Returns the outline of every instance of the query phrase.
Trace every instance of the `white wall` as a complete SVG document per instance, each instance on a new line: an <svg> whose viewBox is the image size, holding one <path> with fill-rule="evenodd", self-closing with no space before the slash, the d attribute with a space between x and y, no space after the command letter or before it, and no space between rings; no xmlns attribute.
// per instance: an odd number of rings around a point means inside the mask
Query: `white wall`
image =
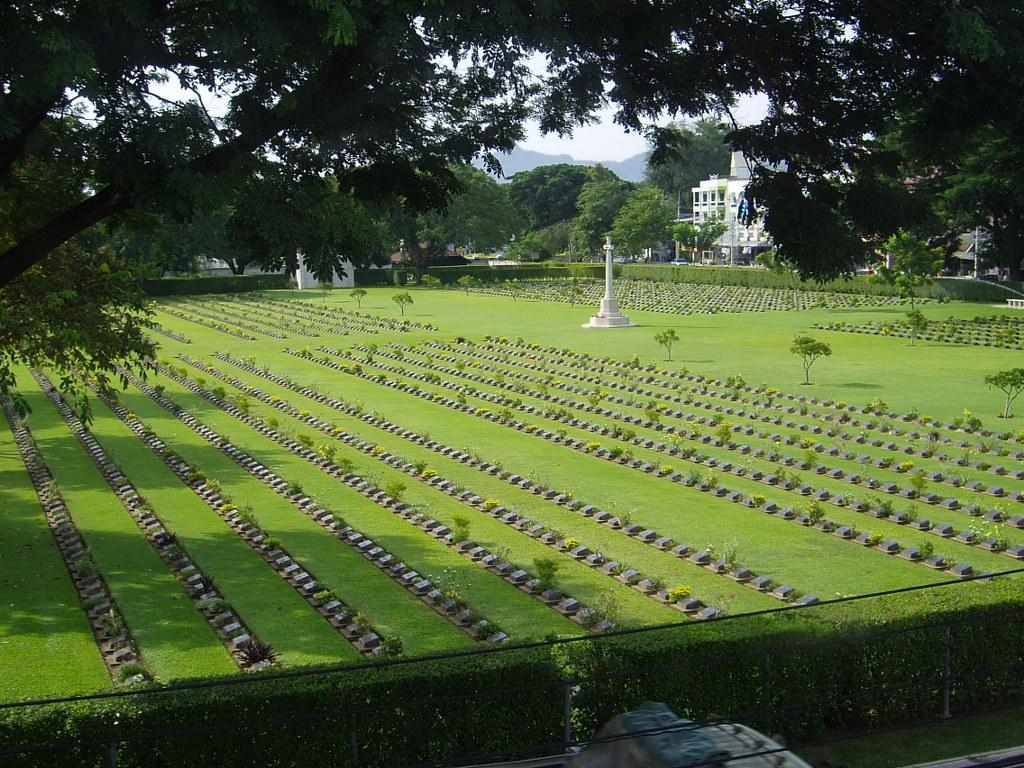
<svg viewBox="0 0 1024 768"><path fill-rule="evenodd" d="M298 289L314 289L318 287L319 281L308 271L300 257L299 267L296 271L296 281ZM354 277L354 267L351 262L346 261L342 263L347 275L342 279L336 272L333 275L333 287L338 288L350 288L355 286Z"/></svg>

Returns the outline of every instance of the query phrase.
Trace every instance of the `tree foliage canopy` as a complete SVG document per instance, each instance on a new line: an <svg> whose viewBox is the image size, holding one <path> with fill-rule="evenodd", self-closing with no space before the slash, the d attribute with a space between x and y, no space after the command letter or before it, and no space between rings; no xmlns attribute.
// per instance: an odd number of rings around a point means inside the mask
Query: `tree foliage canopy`
<svg viewBox="0 0 1024 768"><path fill-rule="evenodd" d="M511 2L322 3L317 0L253 0L244 4L167 1L157 4L19 0L0 9L0 196L19 222L4 232L0 285L6 284L65 240L97 222L133 209L186 218L197 209L213 207L243 185L272 184L283 174L298 186L329 177L352 206L400 197L415 208L443 204L458 185L449 165L511 149L532 113L545 131L568 131L610 100L621 125L650 133L655 166L686 142L675 129L648 127L658 115L705 115L728 106L740 94L763 91L770 103L763 122L730 132L729 140L757 163L751 190L766 206L768 231L806 276L824 277L850 270L870 246L895 232L884 198L900 191L879 181L891 161L864 137L881 136L899 115L913 114L915 144L937 155L954 149L968 133L987 125L1019 155L1024 122L1024 100L1010 87L1021 70L1020 7L1011 0L988 0L974 5L924 0L910 14L889 5L856 0L681 3L646 0ZM46 165L64 181L41 206L30 182L34 164ZM546 74L533 75L526 62L537 53L547 64Z"/></svg>
<svg viewBox="0 0 1024 768"><path fill-rule="evenodd" d="M651 163L658 167L686 142L677 129L650 127L659 116L705 115L728 108L739 95L763 91L769 99L768 115L759 124L731 130L727 139L756 165L748 193L759 200L778 251L807 277L825 278L849 272L902 224L894 212L910 209L898 159L881 141L901 117L920 165L950 163L983 130L1013 168L1024 167L1024 91L1015 87L1024 63L1020 5L1014 0L920 0L911 13L898 4L844 0L554 0L324 2L320 0L255 0L233 3L14 0L0 5L0 289L5 289L65 243L102 221L119 226L137 212L179 221L233 204L234 235L247 249L290 264L300 248L318 280L345 257L338 243L360 253L372 239L374 212L399 204L412 212L443 207L461 186L452 166L513 149L531 115L545 132L569 132L611 101L618 123L652 138ZM609 226L592 199L582 234L588 250ZM539 76L529 65L539 58L547 67Z"/></svg>
<svg viewBox="0 0 1024 768"><path fill-rule="evenodd" d="M613 220L612 237L621 253L639 255L647 248L655 248L667 240L669 227L674 217L674 209L667 205L661 190L654 186L644 185L631 192Z"/></svg>

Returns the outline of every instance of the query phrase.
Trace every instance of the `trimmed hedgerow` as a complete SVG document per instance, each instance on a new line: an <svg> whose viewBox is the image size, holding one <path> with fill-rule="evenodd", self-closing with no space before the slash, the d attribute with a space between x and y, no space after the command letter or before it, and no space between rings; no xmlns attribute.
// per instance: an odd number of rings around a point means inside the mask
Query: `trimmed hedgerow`
<svg viewBox="0 0 1024 768"><path fill-rule="evenodd" d="M401 269L356 269L354 275L354 281L357 286L392 285L404 285L408 278L408 271Z"/></svg>
<svg viewBox="0 0 1024 768"><path fill-rule="evenodd" d="M147 296L154 297L160 296L250 292L259 290L284 289L289 288L289 276L285 274L211 277L207 276L197 277L185 277L143 280L143 289Z"/></svg>
<svg viewBox="0 0 1024 768"><path fill-rule="evenodd" d="M602 278L604 274L604 263L578 263L538 262L537 263L495 266L474 265L441 267L431 267L427 269L427 274L438 279L444 285L451 285L457 283L458 279L464 276L472 276L483 282L501 282L507 280L556 280L576 278ZM622 265L614 265L614 270L617 276Z"/></svg>
<svg viewBox="0 0 1024 768"><path fill-rule="evenodd" d="M946 692L944 661L949 650L951 682L948 689L950 712L960 712L1024 698L1024 611L1018 582L1006 580L1002 583L951 591L922 592L878 598L873 611L854 614L839 605L788 613L696 625L578 643L568 649L566 671L580 686L574 698L574 718L582 732L591 732L611 717L647 699L663 701L683 716L700 719L713 715L736 719L766 732L780 732L791 738L807 738L831 729L889 724L942 714Z"/></svg>
<svg viewBox="0 0 1024 768"><path fill-rule="evenodd" d="M576 734L587 736L614 715L633 709L644 700L662 700L681 715L700 720L713 714L798 740L841 727L879 726L942 715L948 702L951 714L1024 699L1024 599L1015 580L875 598L872 612L852 612L843 604L586 639L552 647L512 648L494 654L326 672L310 677L256 680L238 685L179 690L110 699L8 709L0 714L0 757L11 767L53 765L55 755L80 766L103 766L109 755L107 742L131 739L116 746L118 766L189 766L251 763L256 754L261 765L396 765L508 752L560 743L566 690L572 689L572 721ZM92 745L51 752L3 755L5 750L81 741Z"/></svg>
<svg viewBox="0 0 1024 768"><path fill-rule="evenodd" d="M0 750L83 740L94 745L66 750L2 756L6 767L66 765L99 766L109 765L109 742L125 737L135 738L116 745L116 762L119 768L171 766L243 765L280 766L309 765L401 765L449 759L460 755L498 753L526 744L558 742L562 732L561 711L563 696L558 669L544 649L522 650L485 657L465 657L412 664L345 670L292 679L256 680L240 684L10 710L0 713ZM533 685L550 680L553 686L528 690L509 690ZM507 691L502 695L487 695L493 691Z"/></svg>

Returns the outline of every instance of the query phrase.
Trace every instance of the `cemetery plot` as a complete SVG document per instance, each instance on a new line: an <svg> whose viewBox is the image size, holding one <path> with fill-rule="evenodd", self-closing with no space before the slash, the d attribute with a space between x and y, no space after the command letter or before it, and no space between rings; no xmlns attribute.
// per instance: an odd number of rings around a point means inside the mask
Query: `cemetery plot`
<svg viewBox="0 0 1024 768"><path fill-rule="evenodd" d="M180 413L180 417L207 442L185 452L189 441L177 439L180 456L168 457L174 470L245 545L251 552L257 554L277 577L268 583L265 569L253 568L262 578L262 588L240 593L250 610L267 604L271 588L283 587L321 615L303 609L292 599L283 600L292 606L293 615L282 615L280 604L274 608L276 616L264 617L260 625L260 612L250 621L264 640L270 640L285 661L306 663L356 659L356 655L337 644L338 635L348 640L357 651L373 657L389 651L388 635L370 619L383 606L394 604L394 596L378 580L367 587L379 595L378 606L365 606L365 612L354 610L349 585L362 581L374 570L364 559L333 544L328 537L309 538L318 530L316 524L289 511L297 506L279 499L288 483L264 468L261 474L250 459L188 414ZM194 530L203 554L216 561L225 541L213 542L208 531ZM219 579L227 585L236 584L236 590L251 582L255 575L221 569ZM137 396L130 401L138 412L159 421L160 411ZM120 415L145 437L146 428L132 413L121 410ZM253 464L250 481L240 479L241 471L237 464L243 462ZM234 502L230 492L248 500L245 506ZM206 527L222 531L222 527L211 520ZM324 636L325 630L337 633L332 640ZM297 626L306 626L301 634L296 633Z"/></svg>
<svg viewBox="0 0 1024 768"><path fill-rule="evenodd" d="M694 284L645 280L616 279L612 285L621 308L678 314L692 314L728 312L756 312L875 306L898 306L904 303L900 298L827 292ZM513 284L487 283L470 287L470 291L487 295L504 295L519 298L587 305L598 304L604 294L604 280L575 279L570 281L524 281Z"/></svg>
<svg viewBox="0 0 1024 768"><path fill-rule="evenodd" d="M69 524L65 505L31 439L8 403L4 402L7 422L0 430L0 508L0 539L4 544L4 556L0 561L0 590L5 608L0 617L0 635L4 640L0 669L6 698L54 697L71 693L88 693L106 688L111 682L110 670L106 667L91 625L70 574L77 553L84 547L76 530ZM77 671L71 680L65 672L69 667Z"/></svg>
<svg viewBox="0 0 1024 768"><path fill-rule="evenodd" d="M540 597L547 591L544 579L534 578L524 566L514 566L496 553L489 553L479 546L468 547L464 540L456 538L450 528L440 523L436 517L444 515L443 506L454 506L451 502L438 500L435 493L428 494L434 500L417 505L406 503L346 472L341 478L347 483L356 487L366 496L420 527L436 539L440 539L477 563L531 594ZM215 375L233 385L245 388L252 396L273 404L277 410L299 418L304 424L345 443L391 467L418 476L414 466L395 455L389 453L377 444L364 441L291 406L280 397L268 395L231 377L220 374L209 365L202 368L206 374ZM550 622L540 621L534 610L512 605L488 609L490 625L517 628L532 635ZM342 472L334 461L348 461L332 452L328 453L322 444L316 455L309 447L303 448L300 442L282 438L275 427L261 430L310 462L319 465L324 471L336 476ZM480 502L480 498L437 476L436 488L449 496L457 496L457 501L472 506ZM567 606L557 605L558 610L589 627L584 618L592 615L581 611L582 618L573 611L564 610ZM478 587L466 587L466 597L487 585L486 580ZM251 416L234 412L235 416L250 423ZM349 508L345 517L351 522L353 513ZM593 624L597 627L602 619L596 618ZM423 512L424 507L431 510L430 516ZM264 376L273 379L273 374L264 372ZM550 600L540 600L544 604L550 606ZM455 565L449 563L444 572ZM396 483L384 484L389 488ZM400 491L404 498L405 488Z"/></svg>
<svg viewBox="0 0 1024 768"><path fill-rule="evenodd" d="M808 496L814 496L815 501L826 501L834 495L823 488L816 488L810 485L804 484L798 484L796 480L788 479L783 482L785 490L791 490L796 489L801 495ZM892 494L901 495L905 498L913 498L916 494L915 488L900 488L896 483L877 483L871 478L868 487L881 487L882 490ZM993 537L988 536L990 550L1006 550L1009 555L1014 556L1015 550L1006 548L1005 543L998 540L992 541ZM821 474L825 474L831 471L831 477L837 479L841 479L843 475L842 470L836 471L820 465L816 465L815 472ZM849 500L847 496L837 495L834 503L840 506L845 506ZM716 495L723 496L728 496L728 489L717 487L710 490L716 491ZM625 417L627 423L639 423L645 421L639 417ZM768 482L773 484L779 482L779 475L768 475ZM641 442L635 435L635 430L628 430L634 433L631 439L635 444ZM905 471L909 468L905 462L901 462L897 470L901 469ZM800 467L805 469L810 468L810 462L801 462L807 465ZM640 465L639 460L630 458L633 464ZM728 432L735 426L730 423L726 428ZM817 440L811 440L809 445L817 445ZM1002 490L998 488L994 490L996 494L1001 494ZM732 469L732 464L726 463L725 468ZM648 464L647 466L653 469L657 465ZM648 419L646 424L650 426L652 420ZM362 364L357 362L355 365L361 367ZM993 518L991 515L988 522L992 522ZM994 520L999 520L998 516L994 516ZM825 450L822 445L818 450ZM811 520L810 522L815 523L819 521ZM897 522L903 522L903 520L897 519ZM928 499L934 503L935 499ZM741 468L740 474L744 474ZM567 414L560 414L564 417ZM481 393L477 392L475 394L479 395ZM848 459L853 457L843 457ZM826 524L825 528L830 528ZM663 450L666 447L662 445ZM887 446L891 448L895 446Z"/></svg>
<svg viewBox="0 0 1024 768"><path fill-rule="evenodd" d="M90 568L76 567L78 577L100 574L114 600L121 620L110 623L111 637L128 636L132 642L125 646L125 660L137 660L155 678L167 680L224 673L237 670L224 646L188 599L184 586L176 580L107 483L101 471L41 391L28 388L32 378L26 377L21 386L32 407L31 430L35 441L60 490L71 517L86 546L81 558L90 557ZM88 606L95 614L101 611L102 603Z"/></svg>
<svg viewBox="0 0 1024 768"><path fill-rule="evenodd" d="M916 330L905 320L880 321L876 320L860 324L837 321L825 324L815 324L815 328L833 331L905 338L915 338L925 341L959 345L969 345L1007 349L1020 350L1024 344L1024 318L1005 315L995 315L988 317L977 316L972 319L950 318L946 320L933 320Z"/></svg>
<svg viewBox="0 0 1024 768"><path fill-rule="evenodd" d="M721 382L680 370L495 336L474 339L440 333L427 323L340 309L335 302L242 296L194 299L161 304L161 374L148 382L134 382L118 401L98 405L91 430L80 431L25 378L32 414L27 421L44 466L58 467L53 488L17 466L28 496L51 561L67 571L62 547L46 529L52 501L65 502L69 514L49 521L73 553L86 550L123 623L138 672L158 680L260 669L271 661L283 667L440 652L638 626L697 621L897 587L961 579L1015 567L1024 557L1024 450L1010 435L987 433L970 413L947 423L916 413L892 413L880 400L861 407L747 385L739 375ZM120 673L107 671L78 596L68 631L106 682ZM706 305L684 311L733 311L724 295L705 289ZM246 640L270 643L270 657L239 655ZM91 690L108 685L85 673L67 689ZM40 656L36 665L45 679L51 660ZM10 696L33 686L27 674Z"/></svg>

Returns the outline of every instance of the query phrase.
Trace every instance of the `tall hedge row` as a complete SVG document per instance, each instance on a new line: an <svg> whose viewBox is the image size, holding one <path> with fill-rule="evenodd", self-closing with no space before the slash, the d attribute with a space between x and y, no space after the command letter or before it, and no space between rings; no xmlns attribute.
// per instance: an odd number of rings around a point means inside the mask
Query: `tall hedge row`
<svg viewBox="0 0 1024 768"><path fill-rule="evenodd" d="M860 275L837 279L823 283L798 281L788 274L778 274L766 269L754 268L707 267L672 267L664 265L635 264L622 266L622 278L662 280L695 284L726 285L790 290L794 289L878 296L893 296L897 293L894 287L874 280L870 276ZM990 282L966 279L937 278L929 283L914 289L917 296L935 299L1002 302L1020 288L1019 284Z"/></svg>
<svg viewBox="0 0 1024 768"><path fill-rule="evenodd" d="M945 708L947 652L950 665L949 708L960 712L1024 698L1024 603L1019 582L1004 578L1003 583L880 598L856 614L841 605L648 632L640 635L589 641L574 648L567 671L578 676L573 715L584 732L591 732L612 716L647 699L663 701L685 716L698 719L714 714L738 720L766 732L781 732L793 740L818 735L829 729L872 726L935 717Z"/></svg>
<svg viewBox="0 0 1024 768"><path fill-rule="evenodd" d="M562 725L558 718L563 700L559 670L547 652L519 650L494 656L462 658L394 666L378 666L290 679L256 680L238 685L208 687L0 711L0 764L10 768L64 765L108 767L111 742L115 742L117 768L144 768L203 766L310 766L403 765L464 755L501 753L529 743L556 743L561 739ZM44 744L60 744L82 740L90 745L78 748L4 755L4 751ZM552 680L553 687L531 687Z"/></svg>
<svg viewBox="0 0 1024 768"><path fill-rule="evenodd" d="M493 654L328 672L306 677L247 681L243 684L169 691L110 699L0 710L0 764L13 767L64 764L99 766L108 764L108 741L135 737L116 745L117 766L288 765L395 765L499 753L561 743L566 691L572 691L572 722L577 738L586 738L608 719L647 700L663 701L682 715L699 720L715 714L798 740L836 728L878 726L939 716L947 706L954 713L1024 699L1024 600L1018 580L991 582L873 599L869 606L826 605L794 611L598 637L547 647L509 649ZM4 754L5 750L75 741L95 744L61 752Z"/></svg>
<svg viewBox="0 0 1024 768"><path fill-rule="evenodd" d="M577 278L604 278L604 265L600 263L582 263L538 262L523 264L495 266L473 265L441 267L428 267L426 274L436 278L444 285L455 284L462 276L469 275L475 277L483 282L502 282L506 280L553 280ZM615 265L616 276L622 270L622 265Z"/></svg>
<svg viewBox="0 0 1024 768"><path fill-rule="evenodd" d="M404 285L408 277L408 271L400 269L355 269L354 279L356 286L395 285Z"/></svg>
<svg viewBox="0 0 1024 768"><path fill-rule="evenodd" d="M143 280L143 289L147 296L154 297L176 295L186 295L224 293L237 293L261 290L284 289L289 288L289 275L284 274L264 275L181 277Z"/></svg>

